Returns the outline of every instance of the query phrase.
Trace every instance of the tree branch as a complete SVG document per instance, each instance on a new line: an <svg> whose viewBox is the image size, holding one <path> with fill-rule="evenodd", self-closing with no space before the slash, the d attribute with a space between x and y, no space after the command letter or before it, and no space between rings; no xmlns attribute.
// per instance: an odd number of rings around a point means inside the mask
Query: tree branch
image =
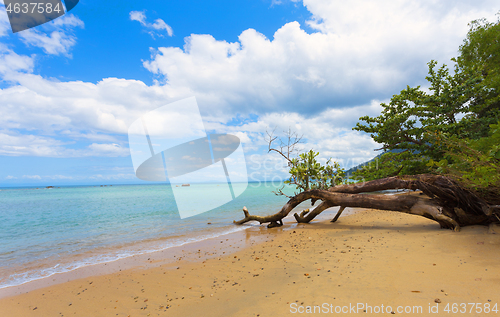
<svg viewBox="0 0 500 317"><path fill-rule="evenodd" d="M295 213L295 219L299 222L308 222L329 207L342 206L334 220L338 218L345 207L351 207L366 208L395 211L422 216L436 221L444 228L448 228L458 231L462 225L483 224L496 221L498 206L490 206L472 193L464 189L446 177L434 175L424 175L393 177L358 184L342 185L325 190L311 190L300 193L290 199L276 214L268 216L251 216L244 207L245 218L235 223L240 224L254 220L263 223L270 223L269 227L277 226L282 224L281 220L285 217L297 206L302 202L310 199L311 201L322 200L321 204L312 211L305 210L299 215ZM419 189L429 197L420 197L413 195L367 195L363 193L379 191L389 189L407 189L414 190Z"/></svg>
<svg viewBox="0 0 500 317"><path fill-rule="evenodd" d="M276 128L270 133L266 131L268 143L268 153L274 151L278 153L288 161L289 166L293 163L290 159L290 155L295 151L295 146L301 142L303 136L299 137L297 133L293 132L289 129L288 133L284 131L286 139L286 144L282 139L277 137L273 137L274 132ZM279 140L279 150L271 145L275 140Z"/></svg>

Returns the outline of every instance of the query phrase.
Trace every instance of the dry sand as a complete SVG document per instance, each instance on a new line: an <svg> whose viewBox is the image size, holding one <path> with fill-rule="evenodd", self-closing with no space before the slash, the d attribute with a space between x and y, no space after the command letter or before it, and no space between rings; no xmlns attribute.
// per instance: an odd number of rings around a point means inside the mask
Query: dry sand
<svg viewBox="0 0 500 317"><path fill-rule="evenodd" d="M0 316L278 316L304 314L358 315L367 310L368 315L441 316L495 316L499 313L490 310L500 305L500 235L487 227L477 226L463 228L459 233L441 229L437 223L420 217L385 211L363 210L353 215L341 217L337 223L322 222L294 225L287 223L281 228L249 230L245 236L221 237L205 244L198 253L196 245L179 251L183 258L173 263L157 260L155 255L150 255L150 265L110 274L83 278L0 299ZM453 314L453 303L459 311ZM484 312L485 307L490 307L489 313ZM263 236L268 241L259 243ZM445 311L447 303L451 313Z"/></svg>

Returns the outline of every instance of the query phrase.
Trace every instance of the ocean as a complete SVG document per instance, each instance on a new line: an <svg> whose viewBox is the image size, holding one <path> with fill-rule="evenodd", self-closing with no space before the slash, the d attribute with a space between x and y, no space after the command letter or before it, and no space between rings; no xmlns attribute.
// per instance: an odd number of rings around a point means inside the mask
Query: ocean
<svg viewBox="0 0 500 317"><path fill-rule="evenodd" d="M143 185L75 186L48 188L0 188L0 288L19 285L56 274L95 264L108 262L132 256L166 249L242 230L258 223L239 226L232 224L233 220L239 220L243 218L242 206L246 206L253 215L265 215L277 212L288 199L271 193L277 188L271 183L249 183L247 189L238 197L226 204L210 211L188 218L180 219L173 196L172 190L168 184ZM193 197L217 184L193 184L182 189L192 193ZM288 187L284 191L291 195L294 188Z"/></svg>

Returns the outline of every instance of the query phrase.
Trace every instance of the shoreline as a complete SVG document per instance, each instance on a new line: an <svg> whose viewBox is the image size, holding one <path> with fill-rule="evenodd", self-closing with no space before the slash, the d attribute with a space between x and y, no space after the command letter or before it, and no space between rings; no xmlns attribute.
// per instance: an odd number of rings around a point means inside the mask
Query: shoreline
<svg viewBox="0 0 500 317"><path fill-rule="evenodd" d="M88 255L80 254L69 256L64 258L65 262L61 263L56 263L56 267L62 265L62 271L50 273L45 276L36 276L19 284L0 287L0 298L5 297L4 293L10 289L29 284L43 284L45 280L55 277L58 281L65 279L60 276L67 276L71 281L73 275L84 276L88 276L93 273L84 273L87 271L106 272L102 274L112 273L114 268L123 266L127 268L143 265L144 260L140 260L158 253L160 254L165 253L162 257L167 258L171 249L174 255L177 248L183 248L187 245L200 243L209 240L246 230L245 228L238 228L234 230L227 229L219 232L203 231L197 232L200 234L192 236L188 235L173 240L169 238L160 238L154 241L139 241L135 243L130 243L126 246L119 246L114 248L98 249L88 253ZM37 271L29 271L16 274L28 274L35 275ZM40 272L47 271L55 268L53 267L40 268ZM28 286L27 289L33 289ZM75 268L67 268L72 266Z"/></svg>
<svg viewBox="0 0 500 317"><path fill-rule="evenodd" d="M258 316L283 316L328 304L334 309L363 303L371 307L391 307L394 313L399 314L398 307L420 307L422 312L404 313L405 316L429 316L429 309L437 307L441 316L446 304L480 303L484 306L500 305L498 285L500 278L500 233L490 232L488 227L477 226L465 227L459 233L442 229L433 221L420 217L394 212L367 209L340 218L335 225L325 221L297 225L287 222L284 227L268 229L263 226L256 227L256 232L243 231L249 238L241 236L239 242L247 246L235 245L228 237L216 239L204 251L210 258L202 259L198 249L179 251L183 258L169 264L152 257L148 266L137 267L110 274L82 278L0 299L0 315L11 316L151 316ZM468 313L463 316L485 316L479 313ZM264 239L260 241L253 240L256 236ZM227 250L231 241L232 251Z"/></svg>
<svg viewBox="0 0 500 317"><path fill-rule="evenodd" d="M241 229L232 224L233 220L237 220L242 216L241 207L244 201L255 214L264 213L280 208L285 197L277 198L269 189L269 183L259 187L249 186L242 197L202 215L186 219L179 219L172 195L161 186L117 186L102 188L78 187L80 188L67 187L56 190L20 190L2 191L2 210L7 216L0 226L0 234L2 242L0 249L0 289L13 286L98 263L104 263L136 255L164 249L206 238ZM253 197L260 197L257 201Z"/></svg>
<svg viewBox="0 0 500 317"><path fill-rule="evenodd" d="M186 241L179 245L168 247L164 249L150 251L140 254L135 254L121 258L99 263L85 265L77 268L62 272L58 272L22 283L18 285L8 286L0 289L0 299L13 296L43 288L79 279L116 273L121 271L140 268L147 269L164 265L169 266L173 265L181 260L194 261L200 261L226 254L236 252L239 248L244 248L255 243L261 243L268 239L270 233L265 231L266 227L248 226L239 230L193 241ZM198 250L205 250L201 255ZM214 250L211 252L206 250Z"/></svg>
<svg viewBox="0 0 500 317"><path fill-rule="evenodd" d="M194 257L191 253L184 254L184 250L188 250L213 248L215 241L223 238L228 239L238 246L233 248L229 247L225 250L220 250L223 254L236 251L237 249L246 247L245 243L241 244L241 239L244 235L246 240L251 239L253 243L263 242L262 234L269 234L266 227L253 223L240 226L229 225L220 232L200 231L194 236L188 235L173 245L162 246L164 242L171 243L169 239L159 239L153 242L140 241L131 245L132 249L125 249L126 253L132 252L132 254L95 263L84 263L98 256L112 256L102 252L98 252L89 256L77 255L84 260L66 262L63 266L75 265L77 267L58 272L51 273L45 276L33 277L29 280L16 285L0 287L0 299L24 293L41 288L87 277L103 275L140 267L155 267L148 258L155 258L154 263L171 264L179 258ZM293 227L296 223L292 214L283 219L287 225L281 229ZM329 218L324 216L325 212L317 217L319 220ZM333 207L329 209L332 214L337 211L338 207ZM343 213L348 216L351 212L348 207ZM212 256L205 254L202 256L207 259ZM48 267L40 271L54 269ZM137 251L141 249L147 251Z"/></svg>

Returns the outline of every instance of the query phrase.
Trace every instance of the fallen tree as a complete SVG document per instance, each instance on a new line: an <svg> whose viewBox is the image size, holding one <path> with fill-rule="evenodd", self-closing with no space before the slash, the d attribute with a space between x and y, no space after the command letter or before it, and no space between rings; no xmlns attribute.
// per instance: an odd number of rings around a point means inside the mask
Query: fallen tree
<svg viewBox="0 0 500 317"><path fill-rule="evenodd" d="M424 174L420 175L391 177L360 183L339 185L326 189L311 189L302 191L289 199L279 212L268 216L259 216L251 215L245 206L243 209L245 217L241 220L233 223L240 225L250 221L257 221L262 224L269 223L269 228L283 225L282 220L302 202L310 200L312 205L319 201L319 205L312 210L307 209L293 215L298 223L308 223L325 210L331 207L340 206L339 210L332 222L336 221L346 207L353 207L395 211L421 216L438 222L441 227L459 231L461 226L474 225L485 225L500 221L500 206L491 204L461 186L452 180L444 176ZM366 194L391 189L420 190L423 195L400 195Z"/></svg>
<svg viewBox="0 0 500 317"><path fill-rule="evenodd" d="M459 49L459 57L452 59L454 66L452 72L445 64L438 68L436 61L429 61L428 89L408 86L386 103L381 103L382 111L377 117L363 116L353 129L368 133L384 152L377 156L375 169L366 164L363 168L356 168L351 177L370 181L346 185L345 174L338 164L329 160L323 166L315 158L320 154L311 150L291 160L290 155L302 138L289 130L284 140L269 134L269 152L275 151L288 161L290 177L286 183L296 186L298 192L291 196L286 195L280 188L276 194L288 196L289 200L277 213L265 217L252 215L244 208L245 218L234 223L241 224L251 221L269 224L268 228L282 225L282 220L302 202L310 200L312 205L319 204L313 209L293 214L298 223L308 223L327 208L341 206L332 222L336 221L346 207L354 207L389 210L422 216L438 222L443 227L457 231L463 226L500 222L500 24L500 20L491 23L482 19L470 22L470 29L464 42ZM385 195L372 193L392 189L420 190L423 195ZM274 140L279 142L278 147L273 147Z"/></svg>
<svg viewBox="0 0 500 317"><path fill-rule="evenodd" d="M316 159L319 153L312 151L300 154L295 158L290 159L290 154L295 151L302 138L295 133L289 130L285 135L284 139L273 137L273 133L268 133L268 152L275 151L288 162L290 178L284 182L295 186L298 191L292 196L285 195L282 188L277 190L274 194L287 196L289 200L276 214L265 216L251 215L246 207L242 208L245 216L242 220L233 222L240 225L250 221L257 221L262 224L269 223L268 228L284 225L282 220L301 203L310 200L313 207L320 200L315 209L307 209L293 215L298 223L308 223L325 210L331 207L341 207L331 222L336 222L346 207L352 207L394 211L421 216L438 222L441 227L459 231L461 226L474 225L485 225L500 221L500 196L496 191L494 195L481 196L450 178L441 175L427 174L388 177L365 182L346 184L344 171L337 163L327 159L326 164L320 164ZM377 192L400 189L419 192L423 195L387 195ZM279 142L278 147L272 147L275 141Z"/></svg>

